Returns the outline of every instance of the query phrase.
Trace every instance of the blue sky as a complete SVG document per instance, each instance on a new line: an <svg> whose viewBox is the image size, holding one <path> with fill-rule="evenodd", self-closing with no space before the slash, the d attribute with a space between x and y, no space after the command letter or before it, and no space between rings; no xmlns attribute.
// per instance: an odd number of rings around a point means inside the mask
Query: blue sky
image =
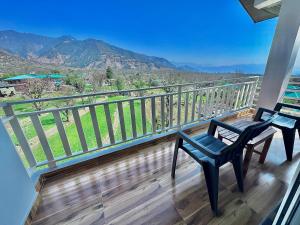
<svg viewBox="0 0 300 225"><path fill-rule="evenodd" d="M150 55L160 56L176 62L190 62L205 65L261 64L266 62L277 20L275 19L256 24L255 25L237 0L188 0L184 1L174 0L146 0L106 0L62 1L64 0L12 1L2 1L0 11L0 29L14 29L18 31L30 32L52 36L71 35L80 39L92 37L103 40L121 47Z"/></svg>

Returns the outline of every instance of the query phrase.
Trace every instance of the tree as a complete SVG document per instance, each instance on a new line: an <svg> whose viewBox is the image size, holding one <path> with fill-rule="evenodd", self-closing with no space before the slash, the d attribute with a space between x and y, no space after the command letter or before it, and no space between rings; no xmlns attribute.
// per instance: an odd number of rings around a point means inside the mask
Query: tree
<svg viewBox="0 0 300 225"><path fill-rule="evenodd" d="M106 76L107 75L102 72L98 70L90 70L88 73L88 78L89 84L91 84L93 92L95 92L99 90L103 85L104 81L106 77Z"/></svg>
<svg viewBox="0 0 300 225"><path fill-rule="evenodd" d="M116 86L117 90L120 90L118 91L123 90L124 90L124 79L120 77L116 79Z"/></svg>
<svg viewBox="0 0 300 225"><path fill-rule="evenodd" d="M80 93L80 94L84 92L86 83L83 77L76 75L67 75L64 80L64 81L66 85L70 85L74 87L76 91L76 92Z"/></svg>
<svg viewBox="0 0 300 225"><path fill-rule="evenodd" d="M111 67L109 65L106 70L106 78L108 79L112 79L114 74L113 75L113 71Z"/></svg>
<svg viewBox="0 0 300 225"><path fill-rule="evenodd" d="M74 75L67 75L65 79L64 80L66 85L70 85L74 87L76 92L80 94L82 94L85 90L86 83L84 78L82 76ZM83 105L84 103L84 98L81 98L82 102Z"/></svg>
<svg viewBox="0 0 300 225"><path fill-rule="evenodd" d="M32 99L39 99L43 97L43 95L45 92L54 90L54 84L52 80L50 79L30 79L26 80L24 85L23 88L24 95ZM33 105L36 110L39 111L41 110L43 106L43 102L33 102Z"/></svg>
<svg viewBox="0 0 300 225"><path fill-rule="evenodd" d="M58 108L66 107L67 108L61 111L61 112L66 123L70 121L70 111L69 107L74 105L75 103L75 102L74 98L71 98L67 99L54 101L55 106ZM66 86L62 89L61 94L64 96L70 96L74 94L74 88L70 86Z"/></svg>

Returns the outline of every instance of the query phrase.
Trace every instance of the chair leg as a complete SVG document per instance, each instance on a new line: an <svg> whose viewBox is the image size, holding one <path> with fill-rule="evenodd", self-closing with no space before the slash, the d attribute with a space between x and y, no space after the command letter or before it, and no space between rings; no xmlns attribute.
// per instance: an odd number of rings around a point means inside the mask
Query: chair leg
<svg viewBox="0 0 300 225"><path fill-rule="evenodd" d="M235 158L232 162L234 170L238 185L240 191L242 192L244 191L243 178L243 158L242 153L240 156Z"/></svg>
<svg viewBox="0 0 300 225"><path fill-rule="evenodd" d="M286 155L288 161L292 161L293 152L294 144L296 129L288 130L289 129L286 129L282 130L282 133L285 147Z"/></svg>
<svg viewBox="0 0 300 225"><path fill-rule="evenodd" d="M203 168L207 186L210 202L213 213L217 216L218 214L218 199L219 173L219 168L217 167L212 166L212 165L207 163L203 163Z"/></svg>
<svg viewBox="0 0 300 225"><path fill-rule="evenodd" d="M177 163L178 151L180 144L181 142L182 144L182 139L178 138L176 139L176 143L175 145L173 158L172 169L171 176L174 180L175 176L176 165Z"/></svg>
<svg viewBox="0 0 300 225"><path fill-rule="evenodd" d="M243 167L243 175L245 178L248 171L249 166L251 161L254 149L254 146L249 144L249 145L246 146L246 153L244 158Z"/></svg>

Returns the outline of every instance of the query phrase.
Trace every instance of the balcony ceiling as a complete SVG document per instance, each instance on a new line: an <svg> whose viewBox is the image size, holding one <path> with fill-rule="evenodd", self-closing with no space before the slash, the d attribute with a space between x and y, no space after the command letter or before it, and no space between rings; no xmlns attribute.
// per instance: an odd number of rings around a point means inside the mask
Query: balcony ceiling
<svg viewBox="0 0 300 225"><path fill-rule="evenodd" d="M254 5L255 0L240 0L241 3L250 16L253 20L255 22L259 22L276 17L280 14L279 13L281 5L280 3L259 9L255 8Z"/></svg>

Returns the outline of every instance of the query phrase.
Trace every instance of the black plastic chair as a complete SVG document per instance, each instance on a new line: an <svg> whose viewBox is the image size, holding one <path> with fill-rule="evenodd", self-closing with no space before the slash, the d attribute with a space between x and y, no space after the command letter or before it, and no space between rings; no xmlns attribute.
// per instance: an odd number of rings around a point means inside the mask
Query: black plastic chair
<svg viewBox="0 0 300 225"><path fill-rule="evenodd" d="M273 126L281 130L285 147L286 155L288 161L292 161L294 145L295 137L297 128L300 136L300 117L293 116L285 113L280 112L283 107L286 108L300 110L300 107L295 105L288 104L282 103L277 103L274 109L275 110L271 110L263 108L259 108L259 109L254 119L256 121L261 121L268 120L273 114L278 113L278 117L272 122L272 126Z"/></svg>
<svg viewBox="0 0 300 225"><path fill-rule="evenodd" d="M213 211L216 216L218 213L218 194L219 172L219 168L226 163L231 162L233 166L239 189L243 193L243 150L248 141L255 137L269 127L273 119L273 117L268 120L248 127L243 131L234 127L216 120L212 120L207 133L192 137L189 136L182 131L178 131L176 143L174 152L172 168L172 177L174 180L178 153L178 149L181 148L195 160L202 165L206 181L212 211ZM233 143L229 145L226 144L214 136L218 125L236 133L240 134L238 139Z"/></svg>

